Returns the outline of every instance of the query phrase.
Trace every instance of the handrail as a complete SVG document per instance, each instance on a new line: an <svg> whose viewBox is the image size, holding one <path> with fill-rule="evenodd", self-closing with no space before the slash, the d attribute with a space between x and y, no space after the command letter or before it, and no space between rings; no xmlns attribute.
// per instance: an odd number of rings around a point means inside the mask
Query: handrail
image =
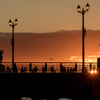
<svg viewBox="0 0 100 100"><path fill-rule="evenodd" d="M19 62L15 62L16 64L16 66L15 66L17 70L16 72L19 73L63 73L61 72L70 73L82 73L82 62ZM12 66L12 62L2 62L1 65L4 65L4 72L9 73L7 72L12 73L13 73L14 68ZM85 70L87 73L90 72L91 68L92 70L94 66L96 70L97 68L97 63L95 62L85 62L85 68L86 68ZM0 72L2 71L2 67L0 65ZM31 67L30 64L30 63L31 63ZM8 68L10 69L7 69ZM8 71L9 70L11 71Z"/></svg>

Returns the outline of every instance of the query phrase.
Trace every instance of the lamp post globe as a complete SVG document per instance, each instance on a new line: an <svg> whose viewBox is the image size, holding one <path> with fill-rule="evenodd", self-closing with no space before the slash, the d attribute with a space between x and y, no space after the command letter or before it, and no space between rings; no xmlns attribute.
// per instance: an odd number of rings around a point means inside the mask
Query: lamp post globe
<svg viewBox="0 0 100 100"><path fill-rule="evenodd" d="M86 7L87 12L90 8L90 6L87 2Z"/></svg>
<svg viewBox="0 0 100 100"><path fill-rule="evenodd" d="M79 4L77 7L78 14L81 10L81 8Z"/></svg>

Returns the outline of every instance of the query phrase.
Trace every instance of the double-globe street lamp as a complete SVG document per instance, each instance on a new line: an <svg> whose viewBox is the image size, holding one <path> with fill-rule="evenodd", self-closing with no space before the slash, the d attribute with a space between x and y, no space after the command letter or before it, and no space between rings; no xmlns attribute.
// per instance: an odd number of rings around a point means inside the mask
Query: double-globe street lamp
<svg viewBox="0 0 100 100"><path fill-rule="evenodd" d="M85 11L83 7L81 11L81 8L79 4L77 7L78 14L79 13L83 14L82 15L82 71L84 74L84 60L85 62L84 58L85 60L84 53L84 38L86 30L85 31L84 24L84 15L90 8L89 4L87 2L86 7Z"/></svg>
<svg viewBox="0 0 100 100"><path fill-rule="evenodd" d="M9 19L9 24L12 28L12 37L11 41L12 49L12 66L13 68L14 60L14 27L18 24L18 20L16 18L14 22L13 22L10 20Z"/></svg>

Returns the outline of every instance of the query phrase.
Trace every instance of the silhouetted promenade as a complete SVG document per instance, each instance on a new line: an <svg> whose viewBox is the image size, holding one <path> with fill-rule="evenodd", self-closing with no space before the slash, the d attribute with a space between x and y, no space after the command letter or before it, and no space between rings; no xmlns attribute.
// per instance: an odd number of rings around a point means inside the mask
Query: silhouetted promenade
<svg viewBox="0 0 100 100"><path fill-rule="evenodd" d="M62 97L68 98L72 98L72 100L100 100L100 94L99 96L100 90L100 73L91 74L90 71L90 70L95 69L97 69L97 63L85 63L85 73L82 73L82 63L70 62L28 62L15 62L12 68L12 63L8 62L4 62L0 64L0 98L3 100L9 99L12 100L20 100L22 96L23 97L32 97L33 99L34 100L43 100L44 98L47 100L58 100L58 98L64 98Z"/></svg>
<svg viewBox="0 0 100 100"><path fill-rule="evenodd" d="M6 73L7 74L1 73L0 76L0 98L4 98L0 100L7 100L9 97L9 100L20 100L21 97L32 97L33 99L34 100L43 100L44 97L47 100L58 100L58 98L66 97L67 98L72 98L72 100L100 100L100 94L99 96L100 90L100 74L93 74L95 75L88 73L52 73L32 73L34 74L26 73Z"/></svg>

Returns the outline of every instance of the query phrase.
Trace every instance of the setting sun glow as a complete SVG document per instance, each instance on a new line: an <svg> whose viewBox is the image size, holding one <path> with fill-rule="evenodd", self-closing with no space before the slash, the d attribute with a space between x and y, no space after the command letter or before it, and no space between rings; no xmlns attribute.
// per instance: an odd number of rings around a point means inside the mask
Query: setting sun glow
<svg viewBox="0 0 100 100"><path fill-rule="evenodd" d="M97 72L97 70L93 70L92 69L91 74L96 74Z"/></svg>

